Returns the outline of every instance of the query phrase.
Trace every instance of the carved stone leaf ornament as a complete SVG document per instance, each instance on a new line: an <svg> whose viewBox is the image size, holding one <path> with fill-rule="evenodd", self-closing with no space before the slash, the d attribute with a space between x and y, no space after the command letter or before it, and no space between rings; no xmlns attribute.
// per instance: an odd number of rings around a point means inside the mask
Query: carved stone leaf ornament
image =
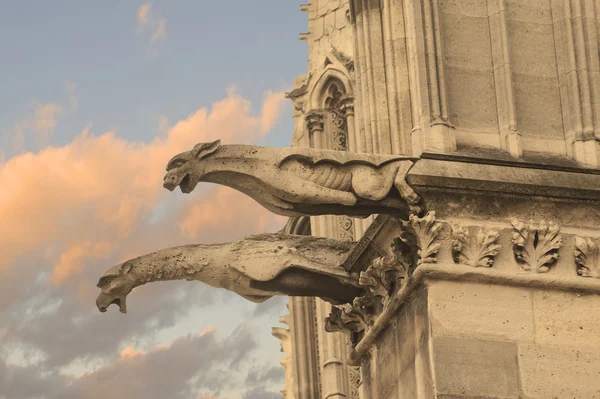
<svg viewBox="0 0 600 399"><path fill-rule="evenodd" d="M598 243L588 238L575 237L575 259L577 270L577 274L583 277L590 277L600 279L600 247Z"/></svg>
<svg viewBox="0 0 600 399"><path fill-rule="evenodd" d="M408 222L403 222L404 227L407 228L408 232L413 234L416 240L416 246L418 247L416 267L424 263L434 263L437 261L436 256L440 247L440 243L436 241L443 224L435 221L435 212L432 211L427 213L424 217L420 218L415 215L410 215Z"/></svg>
<svg viewBox="0 0 600 399"><path fill-rule="evenodd" d="M354 306L354 305L347 304L339 307L333 306L330 315L325 318L325 332L359 332L365 330L370 323L367 320L358 308L359 305Z"/></svg>
<svg viewBox="0 0 600 399"><path fill-rule="evenodd" d="M453 230L452 253L454 262L474 267L491 267L494 262L494 258L498 253L501 246L495 243L500 235L497 230L485 230L480 227L475 235L470 234L469 229L463 226L455 226Z"/></svg>
<svg viewBox="0 0 600 399"><path fill-rule="evenodd" d="M515 257L520 264L523 270L532 271L538 273L545 273L549 271L549 267L559 258L558 250L560 249L562 242L559 232L559 227L552 222L548 223L542 221L535 223L532 219L526 224L516 219L512 219L511 222L515 230L513 233L513 240Z"/></svg>

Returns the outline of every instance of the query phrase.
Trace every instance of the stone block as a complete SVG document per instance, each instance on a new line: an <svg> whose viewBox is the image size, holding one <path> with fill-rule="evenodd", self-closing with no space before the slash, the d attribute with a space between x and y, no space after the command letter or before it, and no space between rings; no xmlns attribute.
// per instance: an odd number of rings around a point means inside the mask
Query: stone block
<svg viewBox="0 0 600 399"><path fill-rule="evenodd" d="M455 127L461 129L494 132L498 132L498 125L496 99L496 94L493 74L491 70L483 71L477 71L446 66L446 79L449 107L449 116L450 120Z"/></svg>
<svg viewBox="0 0 600 399"><path fill-rule="evenodd" d="M488 17L469 17L461 15L449 14L443 13L441 22L443 37L445 62L447 66L458 67L471 70L492 70L492 57L490 43L490 37Z"/></svg>
<svg viewBox="0 0 600 399"><path fill-rule="evenodd" d="M522 342L533 341L534 330L531 292L525 288L512 287L464 282L440 281L431 281L429 285L429 298L430 316L433 336L456 335L495 339L517 340Z"/></svg>
<svg viewBox="0 0 600 399"><path fill-rule="evenodd" d="M553 25L536 24L508 20L507 25L509 39L510 59L513 73L518 74L539 77L551 77L556 79L557 74L554 35Z"/></svg>
<svg viewBox="0 0 600 399"><path fill-rule="evenodd" d="M311 21L309 21L309 31L311 40L316 40L320 39L323 35L324 31L324 18L323 20L322 16Z"/></svg>
<svg viewBox="0 0 600 399"><path fill-rule="evenodd" d="M594 345L600 351L600 295L578 294L573 292L545 291L540 290L533 293L533 305L536 330L534 342L547 345L559 345L567 347L587 348Z"/></svg>
<svg viewBox="0 0 600 399"><path fill-rule="evenodd" d="M347 26L349 26L349 21L346 15L347 8L345 7L339 7L335 12L335 28L339 30Z"/></svg>
<svg viewBox="0 0 600 399"><path fill-rule="evenodd" d="M537 23L540 24L552 24L552 16L550 0L505 0L506 16L507 20L516 21Z"/></svg>
<svg viewBox="0 0 600 399"><path fill-rule="evenodd" d="M528 135L552 138L564 138L564 133L561 112L560 92L559 91L558 82L556 78L537 77L532 76L513 74L516 107L517 113L517 128L524 135Z"/></svg>
<svg viewBox="0 0 600 399"><path fill-rule="evenodd" d="M590 344L595 341L596 345L588 345L587 350L583 348L579 349L560 346L551 346L531 344L520 345L518 349L518 358L522 393L525 398L584 398L588 399L600 398L600 349L597 344L599 341L590 340Z"/></svg>
<svg viewBox="0 0 600 399"><path fill-rule="evenodd" d="M558 22L559 21L564 21L565 17L564 12L564 0L550 0L551 12L552 19L554 23Z"/></svg>
<svg viewBox="0 0 600 399"><path fill-rule="evenodd" d="M326 35L330 35L336 28L335 23L336 17L336 13L334 12L330 12L323 17L323 21L324 27L323 27L325 36Z"/></svg>
<svg viewBox="0 0 600 399"><path fill-rule="evenodd" d="M446 337L435 337L433 341L433 352L436 390L438 395L463 395L469 398L483 397L488 398L519 398L519 385L517 365L517 345L512 342L483 340L472 338Z"/></svg>
<svg viewBox="0 0 600 399"><path fill-rule="evenodd" d="M485 1L477 0L440 0L440 11L443 13L448 13L452 14L465 16L470 17L488 17L488 7Z"/></svg>

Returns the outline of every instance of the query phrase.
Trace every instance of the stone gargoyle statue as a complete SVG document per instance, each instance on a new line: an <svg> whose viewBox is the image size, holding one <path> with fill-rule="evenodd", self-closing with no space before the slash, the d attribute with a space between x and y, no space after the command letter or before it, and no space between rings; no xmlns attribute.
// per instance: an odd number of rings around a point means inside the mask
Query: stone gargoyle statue
<svg viewBox="0 0 600 399"><path fill-rule="evenodd" d="M248 236L234 243L206 245L187 245L165 249L130 260L107 270L96 285L102 290L95 303L102 313L113 303L117 305L122 313L126 313L126 297L135 287L154 281L181 280L198 280L215 287L230 290L253 302L262 302L275 295L316 296L335 304L347 303L363 293L358 283L358 276L351 276L341 265L352 249L355 243L324 238L277 233Z"/></svg>
<svg viewBox="0 0 600 399"><path fill-rule="evenodd" d="M285 216L323 215L327 214L363 217L379 213L405 218L410 214L421 213L420 198L406 182L404 177L417 159L403 156L372 154L305 148L274 148L246 145L222 145L217 141L210 143L199 143L192 150L177 155L171 159L167 166L163 186L172 192L178 185L183 193L191 193L199 182L209 182L229 186L251 197L273 213Z"/></svg>

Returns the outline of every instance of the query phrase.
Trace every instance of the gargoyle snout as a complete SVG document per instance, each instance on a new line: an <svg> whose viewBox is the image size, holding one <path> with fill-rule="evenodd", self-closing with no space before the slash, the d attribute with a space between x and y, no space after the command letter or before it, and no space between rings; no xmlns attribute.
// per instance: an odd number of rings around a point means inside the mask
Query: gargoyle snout
<svg viewBox="0 0 600 399"><path fill-rule="evenodd" d="M179 183L178 179L174 174L168 173L164 176L163 183L163 187L169 190L169 191L173 191L177 186Z"/></svg>
<svg viewBox="0 0 600 399"><path fill-rule="evenodd" d="M96 305L97 305L99 311L104 313L105 312L107 311L107 305L104 303L103 302L99 296L96 301Z"/></svg>

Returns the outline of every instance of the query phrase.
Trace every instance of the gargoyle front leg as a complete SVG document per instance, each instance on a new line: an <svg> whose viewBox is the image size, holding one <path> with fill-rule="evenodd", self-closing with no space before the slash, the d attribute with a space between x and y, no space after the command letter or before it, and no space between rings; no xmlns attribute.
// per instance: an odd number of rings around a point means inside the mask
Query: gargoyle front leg
<svg viewBox="0 0 600 399"><path fill-rule="evenodd" d="M394 185L397 190L400 194L402 198L406 200L412 213L419 214L422 210L420 203L421 199L417 193L409 186L405 179L406 174L412 165L406 166L400 166L397 171L394 180Z"/></svg>

